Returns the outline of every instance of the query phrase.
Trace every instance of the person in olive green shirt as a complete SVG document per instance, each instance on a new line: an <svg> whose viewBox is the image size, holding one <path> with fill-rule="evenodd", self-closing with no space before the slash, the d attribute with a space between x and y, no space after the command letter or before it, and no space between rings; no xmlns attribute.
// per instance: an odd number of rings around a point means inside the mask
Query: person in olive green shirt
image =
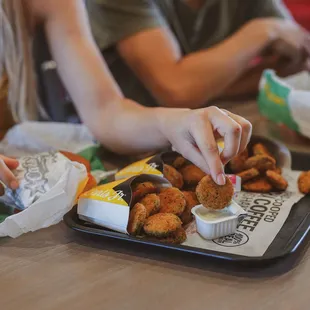
<svg viewBox="0 0 310 310"><path fill-rule="evenodd" d="M115 78L126 96L146 106L154 106L158 105L172 107L197 108L208 105L213 99L228 99L255 94L262 71L266 68L273 68L283 77L309 68L310 44L310 34L296 24L281 1L275 0L128 0L86 0L87 7L94 36Z"/></svg>

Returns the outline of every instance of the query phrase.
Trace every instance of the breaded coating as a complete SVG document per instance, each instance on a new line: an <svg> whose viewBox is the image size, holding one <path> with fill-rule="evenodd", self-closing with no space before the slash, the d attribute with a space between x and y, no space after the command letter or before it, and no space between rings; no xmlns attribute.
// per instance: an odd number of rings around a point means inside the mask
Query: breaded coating
<svg viewBox="0 0 310 310"><path fill-rule="evenodd" d="M133 198L136 200L138 200L142 198L146 195L152 193L156 193L157 191L157 187L151 182L142 182L144 183L140 183L135 186L134 185L133 194Z"/></svg>
<svg viewBox="0 0 310 310"><path fill-rule="evenodd" d="M162 237L166 237L177 230L177 229L181 228L182 224L181 220L176 215L169 213L159 213L154 215L147 218L143 227L144 228L144 232L148 235L157 237L161 238Z"/></svg>
<svg viewBox="0 0 310 310"><path fill-rule="evenodd" d="M246 170L239 173L236 175L239 176L241 179L242 183L244 183L254 178L259 176L260 174L260 173L256 168L252 168L247 170Z"/></svg>
<svg viewBox="0 0 310 310"><path fill-rule="evenodd" d="M167 237L163 238L157 238L157 241L165 243L176 244L181 244L186 241L186 234L185 230L181 227L172 233Z"/></svg>
<svg viewBox="0 0 310 310"><path fill-rule="evenodd" d="M223 209L229 205L233 197L234 193L234 188L232 183L230 179L226 176L226 184L222 186L219 185L214 182L210 175L207 175L200 181L196 189L196 193L198 200L204 207L212 209L217 210Z"/></svg>
<svg viewBox="0 0 310 310"><path fill-rule="evenodd" d="M160 200L160 213L172 213L180 217L184 210L186 205L186 201L184 196L182 192L178 189L173 187L165 190L159 194Z"/></svg>
<svg viewBox="0 0 310 310"><path fill-rule="evenodd" d="M200 181L206 174L201 169L196 166L192 164L190 164L181 169L181 171L180 171L183 177L185 183L188 185L196 186Z"/></svg>
<svg viewBox="0 0 310 310"><path fill-rule="evenodd" d="M274 170L276 167L276 163L275 159L269 156L265 155L256 155L254 156L250 157L246 160L245 164L245 167L246 169L255 168L261 172L263 172L267 170Z"/></svg>
<svg viewBox="0 0 310 310"><path fill-rule="evenodd" d="M183 186L183 178L181 174L173 167L165 164L163 174L166 179L170 182L172 186L181 189Z"/></svg>
<svg viewBox="0 0 310 310"><path fill-rule="evenodd" d="M148 217L158 212L160 208L160 199L158 195L156 194L148 194L139 202L144 205L146 209L147 214L146 216Z"/></svg>
<svg viewBox="0 0 310 310"><path fill-rule="evenodd" d="M275 189L282 191L284 191L286 190L288 186L288 182L279 174L273 171L269 170L267 170L266 173L266 177L267 179Z"/></svg>
<svg viewBox="0 0 310 310"><path fill-rule="evenodd" d="M140 203L138 203L134 205L130 212L128 225L127 229L129 234L134 235L138 235L140 232L145 222L147 213L144 205Z"/></svg>
<svg viewBox="0 0 310 310"><path fill-rule="evenodd" d="M280 167L277 167L273 170L271 170L280 175L282 174L282 169Z"/></svg>
<svg viewBox="0 0 310 310"><path fill-rule="evenodd" d="M299 191L304 194L309 194L310 192L310 171L306 171L301 173L298 179L298 183Z"/></svg>
<svg viewBox="0 0 310 310"><path fill-rule="evenodd" d="M183 157L182 156L178 156L174 161L172 165L175 169L179 169L186 165L187 164L187 160Z"/></svg>
<svg viewBox="0 0 310 310"><path fill-rule="evenodd" d="M272 186L265 177L260 177L260 178L250 181L242 185L243 190L250 192L256 192L267 193L272 191Z"/></svg>
<svg viewBox="0 0 310 310"><path fill-rule="evenodd" d="M233 173L238 173L245 169L245 162L248 158L248 149L246 148L245 150L233 158L229 163L230 169L231 169Z"/></svg>
<svg viewBox="0 0 310 310"><path fill-rule="evenodd" d="M180 218L181 218L183 224L185 225L191 222L193 218L193 216L191 212L192 208L199 204L199 202L198 200L195 192L188 191L184 191L182 192L184 196L186 201L186 205L184 210Z"/></svg>
<svg viewBox="0 0 310 310"><path fill-rule="evenodd" d="M256 155L266 155L272 157L270 153L267 148L263 144L259 143L258 143L253 146L253 154Z"/></svg>

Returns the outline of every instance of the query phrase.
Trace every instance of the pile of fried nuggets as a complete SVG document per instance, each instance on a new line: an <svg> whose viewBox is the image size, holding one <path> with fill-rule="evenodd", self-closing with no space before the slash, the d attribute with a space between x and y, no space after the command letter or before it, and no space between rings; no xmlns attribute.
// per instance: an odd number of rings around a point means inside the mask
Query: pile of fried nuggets
<svg viewBox="0 0 310 310"><path fill-rule="evenodd" d="M131 235L140 236L146 236L151 240L175 244L183 243L186 239L186 235L184 226L190 223L193 219L191 211L193 207L200 203L214 209L223 209L231 202L234 191L234 187L228 177L226 180L226 185L222 186L216 185L210 176L206 174L197 167L180 156L176 158L172 165L164 164L164 176L172 185L172 187L166 188L159 188L150 182L146 182L133 185L133 197L134 205L131 210L129 218L128 231Z"/></svg>
<svg viewBox="0 0 310 310"><path fill-rule="evenodd" d="M288 188L288 183L281 174L281 169L276 166L276 160L270 153L266 146L260 143L256 143L249 152L248 148L230 161L230 169L242 179L242 188L244 191L255 192L260 192L264 193L274 191L284 191Z"/></svg>
<svg viewBox="0 0 310 310"><path fill-rule="evenodd" d="M151 240L156 241L175 244L182 244L186 239L186 235L184 227L192 221L193 217L191 212L192 208L200 203L209 209L220 210L229 205L233 197L234 192L234 188L229 178L226 177L226 184L222 186L217 185L210 176L205 174L204 172L181 156L178 156L171 165L164 164L164 176L173 186L169 188L159 188L151 182L146 182L133 185L133 197L134 205L131 210L129 218L128 231L131 235L145 237ZM265 145L257 143L249 150L248 148L230 161L230 170L242 179L242 190L250 192L258 192L265 193L273 191L284 191L288 188L288 183L282 175L281 168L277 167L277 163L275 158L271 154ZM310 194L310 171L306 172L302 172L298 180L299 191L305 194Z"/></svg>

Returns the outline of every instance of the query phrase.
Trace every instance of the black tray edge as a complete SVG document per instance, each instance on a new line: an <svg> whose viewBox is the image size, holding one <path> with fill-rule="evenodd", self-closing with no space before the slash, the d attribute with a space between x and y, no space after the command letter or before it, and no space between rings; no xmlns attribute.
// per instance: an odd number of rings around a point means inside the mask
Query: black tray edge
<svg viewBox="0 0 310 310"><path fill-rule="evenodd" d="M124 234L85 226L77 224L72 218L77 215L76 211L77 207L76 206L66 214L65 213L64 220L65 224L70 228L78 232L94 236L97 236L119 240L132 242L139 244L158 247L165 249L193 254L209 258L215 258L224 261L232 261L238 263L271 263L287 257L293 254L298 250L305 240L310 230L310 218L309 214L305 218L300 225L300 230L295 233L291 238L289 246L285 248L285 252L283 252L279 255L250 257L227 253L208 250L179 245L166 244L138 238ZM294 243L295 239L299 242Z"/></svg>

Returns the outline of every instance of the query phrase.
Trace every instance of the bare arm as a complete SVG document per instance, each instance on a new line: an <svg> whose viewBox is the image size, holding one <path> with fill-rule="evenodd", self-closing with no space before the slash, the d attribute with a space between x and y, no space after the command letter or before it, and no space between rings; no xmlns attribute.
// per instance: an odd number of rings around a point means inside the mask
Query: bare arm
<svg viewBox="0 0 310 310"><path fill-rule="evenodd" d="M261 54L278 37L286 40L285 34L282 30L282 24L293 34L290 39L302 41L303 33L297 34L297 28L292 21L290 26L284 25L285 21L271 18L253 20L247 24L235 34L219 44L209 49L193 53L182 57L178 43L169 29L162 27L147 30L135 34L119 42L118 49L121 55L136 74L163 106L197 108L205 105L208 100L216 98L248 72L250 61Z"/></svg>
<svg viewBox="0 0 310 310"><path fill-rule="evenodd" d="M153 114L149 109L143 108L135 103L125 99L110 74L101 56L96 47L89 29L87 18L82 1L70 0L32 0L33 6L37 15L44 19L46 31L52 53L57 63L60 75L74 102L82 119L101 143L114 151L130 153L131 151L140 152L165 146L169 143L155 127ZM139 127L132 125L138 123Z"/></svg>
<svg viewBox="0 0 310 310"><path fill-rule="evenodd" d="M211 174L214 180L220 184L225 184L223 164L227 163L233 156L245 149L251 134L251 124L241 117L215 107L193 111L185 109L145 108L123 97L110 75L91 36L86 15L84 9L83 1L71 0L31 0L33 14L44 22L51 49L58 66L60 75L73 99L82 119L99 141L109 148L120 153L140 152L158 149L170 145L187 158L206 172ZM218 151L216 141L216 135L222 136L225 141L225 147L220 157Z"/></svg>

